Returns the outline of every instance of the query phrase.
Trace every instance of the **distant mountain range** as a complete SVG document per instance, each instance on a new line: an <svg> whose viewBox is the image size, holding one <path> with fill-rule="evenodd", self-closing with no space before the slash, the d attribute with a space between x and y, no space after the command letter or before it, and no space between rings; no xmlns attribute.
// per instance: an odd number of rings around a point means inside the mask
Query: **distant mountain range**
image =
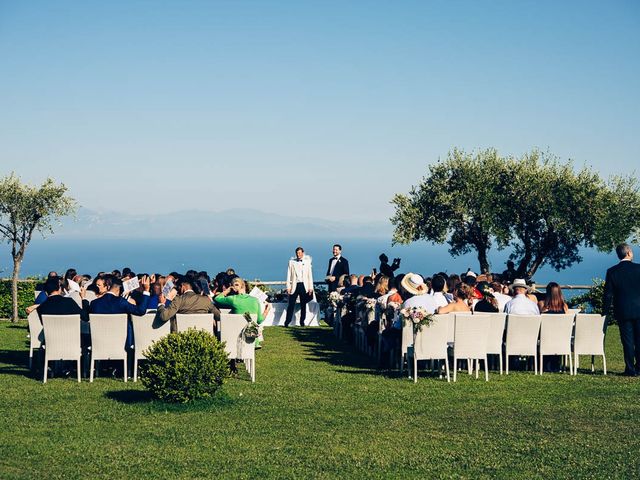
<svg viewBox="0 0 640 480"><path fill-rule="evenodd" d="M93 238L140 238L144 237L167 238L236 238L240 237L277 238L295 237L304 238L332 237L336 236L358 238L391 237L392 227L389 222L346 222L307 217L286 216L252 209L234 209L216 212L195 210L188 210L170 213L154 214L130 214L118 212L103 212L80 208L75 218L65 218L62 227L56 229L56 237Z"/></svg>

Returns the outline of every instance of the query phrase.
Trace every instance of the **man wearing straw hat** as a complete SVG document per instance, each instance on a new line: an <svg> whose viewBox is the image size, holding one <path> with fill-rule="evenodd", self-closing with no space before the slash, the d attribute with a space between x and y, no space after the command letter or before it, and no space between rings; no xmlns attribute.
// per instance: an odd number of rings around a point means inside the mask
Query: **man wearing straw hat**
<svg viewBox="0 0 640 480"><path fill-rule="evenodd" d="M538 305L527 297L528 287L524 279L515 279L511 287L512 292L514 296L505 306L505 313L520 315L539 315L540 313Z"/></svg>
<svg viewBox="0 0 640 480"><path fill-rule="evenodd" d="M434 297L430 295L426 295L427 291L427 287L422 277L418 274L412 273L408 273L403 278L401 282L402 289L412 297L406 299L402 307L423 307L429 313L434 313L438 307L438 303Z"/></svg>

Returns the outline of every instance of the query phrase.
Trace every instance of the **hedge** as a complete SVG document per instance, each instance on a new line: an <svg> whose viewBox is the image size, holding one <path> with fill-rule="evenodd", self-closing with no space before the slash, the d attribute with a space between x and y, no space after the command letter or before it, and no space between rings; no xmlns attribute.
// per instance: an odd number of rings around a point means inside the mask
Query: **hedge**
<svg viewBox="0 0 640 480"><path fill-rule="evenodd" d="M18 300L19 314L20 318L26 318L27 315L25 309L34 303L34 298L35 286L40 281L32 280L18 281ZM0 279L0 318L5 319L10 319L12 315L11 279Z"/></svg>

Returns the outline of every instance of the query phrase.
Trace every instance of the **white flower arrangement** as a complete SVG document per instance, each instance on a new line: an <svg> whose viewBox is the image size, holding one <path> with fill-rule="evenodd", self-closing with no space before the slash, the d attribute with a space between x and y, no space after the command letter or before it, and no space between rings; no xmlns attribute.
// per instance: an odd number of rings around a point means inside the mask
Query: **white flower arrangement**
<svg viewBox="0 0 640 480"><path fill-rule="evenodd" d="M433 321L433 315L427 312L425 308L418 306L414 307L408 307L400 310L400 314L403 322L403 327L408 320L413 326L414 332L421 331L422 327L430 325Z"/></svg>

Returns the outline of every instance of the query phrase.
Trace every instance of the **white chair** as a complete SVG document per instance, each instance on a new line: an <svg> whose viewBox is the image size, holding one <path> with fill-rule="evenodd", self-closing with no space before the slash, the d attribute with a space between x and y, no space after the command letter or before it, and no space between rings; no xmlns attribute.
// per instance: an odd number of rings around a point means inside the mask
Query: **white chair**
<svg viewBox="0 0 640 480"><path fill-rule="evenodd" d="M29 349L29 368L32 369L33 359L33 354L34 350L39 351L42 347L44 343L44 334L43 327L36 309L28 315L29 339L30 346Z"/></svg>
<svg viewBox="0 0 640 480"><path fill-rule="evenodd" d="M240 359L244 361L245 366L251 377L251 381L255 383L255 342L247 343L242 337L242 332L248 323L243 314L221 314L220 329L220 339L225 345L225 349L230 359ZM257 315L250 315L255 322Z"/></svg>
<svg viewBox="0 0 640 480"><path fill-rule="evenodd" d="M146 358L144 352L156 341L170 333L170 321L163 322L155 313L148 313L142 316L131 315L131 319L133 327L134 339L134 348L133 381L137 382L138 361Z"/></svg>
<svg viewBox="0 0 640 480"><path fill-rule="evenodd" d="M501 376L503 372L503 345L504 333L506 322L506 318L507 314L503 313L489 313L485 315L489 318L489 327L487 347L487 354L497 354L499 358L499 372ZM474 314L478 316L482 314Z"/></svg>
<svg viewBox="0 0 640 480"><path fill-rule="evenodd" d="M509 374L509 356L534 356L534 371L537 376L537 353L538 337L540 329L541 319L541 315L515 315L509 314L507 320L507 332L505 346L505 368L506 374Z"/></svg>
<svg viewBox="0 0 640 480"><path fill-rule="evenodd" d="M573 369L571 355L571 341L575 315L573 314L542 314L541 319L539 353L539 368L541 376L544 368L543 363L544 355L566 355L569 357L570 371L573 375Z"/></svg>
<svg viewBox="0 0 640 480"><path fill-rule="evenodd" d="M400 375L402 375L404 371L404 364L406 360L407 366L409 377L410 379L410 370L408 366L408 351L409 347L413 345L413 326L410 321L405 321L405 325L403 326L401 331L400 352L399 361L400 359ZM396 312L396 316L398 316L400 312Z"/></svg>
<svg viewBox="0 0 640 480"><path fill-rule="evenodd" d="M579 366L579 355L592 355L591 370L595 371L593 359L594 354L603 356L603 365L604 375L607 375L606 358L604 348L605 333L604 329L605 327L606 317L596 314L576 314L574 346L574 374L577 374L577 370Z"/></svg>
<svg viewBox="0 0 640 480"><path fill-rule="evenodd" d="M487 315L455 314L455 327L453 357L454 359L454 372L453 377L455 382L457 378L457 359L484 360L485 374L485 380L488 381L487 348L490 322ZM476 378L478 378L478 372L479 368L476 368Z"/></svg>
<svg viewBox="0 0 640 480"><path fill-rule="evenodd" d="M44 349L45 353L43 383L46 383L47 379L48 362L60 360L72 360L77 362L77 381L81 382L81 360L82 352L81 350L80 315L43 315L42 319L45 344Z"/></svg>
<svg viewBox="0 0 640 480"><path fill-rule="evenodd" d="M408 362L411 371L412 366L414 383L416 383L418 374L417 363L418 360L444 360L446 373L447 382L450 382L450 377L448 361L448 331L449 323L446 315L435 315L432 323L428 326L423 327L422 330L415 333L414 338L413 346L408 348L408 357L413 360Z"/></svg>
<svg viewBox="0 0 640 480"><path fill-rule="evenodd" d="M127 382L127 352L125 346L127 335L127 326L128 318L127 314L92 314L90 316L91 347L90 374L90 383L94 378L95 362L101 360L123 360L123 372L124 382Z"/></svg>
<svg viewBox="0 0 640 480"><path fill-rule="evenodd" d="M214 317L212 313L206 313L204 314L176 314L177 332L183 332L191 328L205 331L214 335Z"/></svg>

